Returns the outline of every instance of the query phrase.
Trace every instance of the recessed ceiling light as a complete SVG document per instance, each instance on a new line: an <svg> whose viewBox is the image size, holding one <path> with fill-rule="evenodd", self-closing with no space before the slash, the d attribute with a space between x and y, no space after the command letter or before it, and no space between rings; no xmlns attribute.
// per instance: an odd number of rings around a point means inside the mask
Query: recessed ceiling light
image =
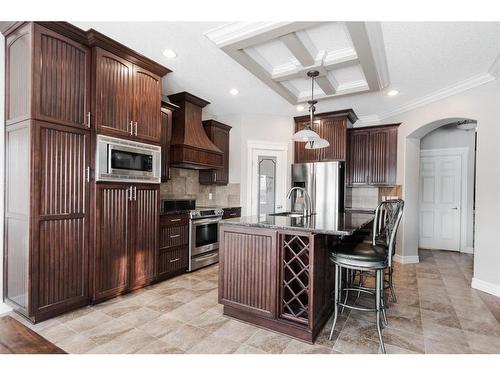
<svg viewBox="0 0 500 375"><path fill-rule="evenodd" d="M229 91L231 95L237 95L239 94L239 90L235 88L234 88Z"/></svg>
<svg viewBox="0 0 500 375"><path fill-rule="evenodd" d="M395 96L399 94L399 91L395 89L391 90L387 92L387 96Z"/></svg>
<svg viewBox="0 0 500 375"><path fill-rule="evenodd" d="M304 106L302 105L298 105L296 108L297 111L303 111L304 110Z"/></svg>
<svg viewBox="0 0 500 375"><path fill-rule="evenodd" d="M177 56L176 52L170 49L166 49L163 51L163 55L168 58L175 58Z"/></svg>

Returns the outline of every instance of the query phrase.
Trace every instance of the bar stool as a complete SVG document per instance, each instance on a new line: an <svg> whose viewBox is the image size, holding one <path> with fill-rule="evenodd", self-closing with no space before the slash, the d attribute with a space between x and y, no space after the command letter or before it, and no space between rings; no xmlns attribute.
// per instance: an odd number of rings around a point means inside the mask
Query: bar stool
<svg viewBox="0 0 500 375"><path fill-rule="evenodd" d="M394 253L394 247L397 230L403 213L404 201L399 199L382 202L377 208L375 213L371 243L361 242L357 243L349 242L342 243L331 252L330 259L335 267L335 285L334 320L330 334L330 341L337 321L339 307L371 312L376 312L376 322L381 351L385 354L385 347L382 334L383 325L381 319L387 326L387 320L385 311L386 307L384 292L384 278L385 270L390 267L389 274L389 281L392 292L392 257ZM368 293L375 296L375 308L369 308L357 305L347 303L349 290L361 293ZM375 272L375 288L366 288L362 284L354 285L352 274L358 270L362 274L366 272ZM345 269L347 274L346 285L342 287L342 274ZM346 295L344 302L341 302L342 295L345 291Z"/></svg>

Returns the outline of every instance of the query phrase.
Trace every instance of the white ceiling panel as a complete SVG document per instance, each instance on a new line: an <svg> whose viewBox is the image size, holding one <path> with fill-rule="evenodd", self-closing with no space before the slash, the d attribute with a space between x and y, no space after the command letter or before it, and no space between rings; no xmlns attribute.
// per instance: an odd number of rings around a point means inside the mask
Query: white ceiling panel
<svg viewBox="0 0 500 375"><path fill-rule="evenodd" d="M276 39L265 43L254 45L252 48L257 52L273 67L285 64L290 63L290 61L295 59L294 55L290 52L282 41Z"/></svg>
<svg viewBox="0 0 500 375"><path fill-rule="evenodd" d="M305 35L308 38L317 51L325 51L329 52L353 48L348 32L343 22L331 22L310 28L298 33L299 38L306 40Z"/></svg>
<svg viewBox="0 0 500 375"><path fill-rule="evenodd" d="M357 65L355 65L337 69L334 69L329 72L329 76L333 77L336 82L340 85L344 85L352 82L363 81L367 82L360 64Z"/></svg>

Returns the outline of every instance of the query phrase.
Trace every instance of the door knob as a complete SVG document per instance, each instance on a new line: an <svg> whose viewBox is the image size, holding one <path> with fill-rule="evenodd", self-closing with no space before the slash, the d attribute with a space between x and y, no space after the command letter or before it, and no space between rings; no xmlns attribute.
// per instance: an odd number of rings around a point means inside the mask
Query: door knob
<svg viewBox="0 0 500 375"><path fill-rule="evenodd" d="M453 207L452 210L459 210L459 207Z"/></svg>

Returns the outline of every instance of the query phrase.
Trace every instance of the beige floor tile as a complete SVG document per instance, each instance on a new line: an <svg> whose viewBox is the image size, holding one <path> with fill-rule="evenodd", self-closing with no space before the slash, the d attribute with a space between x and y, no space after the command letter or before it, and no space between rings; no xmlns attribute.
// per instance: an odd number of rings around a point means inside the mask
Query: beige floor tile
<svg viewBox="0 0 500 375"><path fill-rule="evenodd" d="M183 354L184 351L166 342L159 340L155 340L137 351L136 354Z"/></svg>
<svg viewBox="0 0 500 375"><path fill-rule="evenodd" d="M113 319L96 327L91 329L84 332L83 335L93 341L99 345L104 344L134 329L134 327L129 324L120 321L116 319Z"/></svg>
<svg viewBox="0 0 500 375"><path fill-rule="evenodd" d="M64 324L78 333L80 333L94 328L111 320L111 317L99 311L93 311L93 312L69 321L65 322Z"/></svg>
<svg viewBox="0 0 500 375"><path fill-rule="evenodd" d="M184 351L187 351L206 337L209 333L199 328L194 327L190 325L185 324L159 339L167 343L173 347L176 347Z"/></svg>
<svg viewBox="0 0 500 375"><path fill-rule="evenodd" d="M234 320L230 320L225 323L218 329L214 331L214 336L220 337L234 341L242 343L249 339L259 329L251 325Z"/></svg>
<svg viewBox="0 0 500 375"><path fill-rule="evenodd" d="M463 342L453 342L428 338L424 338L425 350L425 354L466 354L471 353L470 349L468 344Z"/></svg>
<svg viewBox="0 0 500 375"><path fill-rule="evenodd" d="M132 327L136 327L149 321L153 320L161 315L161 313L157 311L150 309L146 307L142 307L134 311L132 311L124 315L117 319L117 320L126 324Z"/></svg>
<svg viewBox="0 0 500 375"><path fill-rule="evenodd" d="M228 340L217 336L209 335L200 341L187 351L187 353L194 354L230 354L234 352L239 348L240 344L234 341Z"/></svg>
<svg viewBox="0 0 500 375"><path fill-rule="evenodd" d="M91 313L96 310L94 308L90 306L86 306L86 307L81 308L67 313L57 317L56 320L62 323L65 323L72 320L82 317Z"/></svg>
<svg viewBox="0 0 500 375"><path fill-rule="evenodd" d="M173 331L185 324L184 322L178 320L172 319L164 315L162 315L154 319L144 323L138 326L137 328L155 337L160 338Z"/></svg>
<svg viewBox="0 0 500 375"><path fill-rule="evenodd" d="M98 344L90 339L84 334L76 334L69 336L57 343L59 347L68 353L73 354L82 354L86 353L95 348Z"/></svg>
<svg viewBox="0 0 500 375"><path fill-rule="evenodd" d="M493 336L488 336L466 331L465 333L468 344L472 351L476 353L483 353L500 354L500 338Z"/></svg>
<svg viewBox="0 0 500 375"><path fill-rule="evenodd" d="M209 332L214 332L227 322L230 320L219 313L216 313L212 311L208 310L208 311L190 321L189 324L194 326L205 330Z"/></svg>
<svg viewBox="0 0 500 375"><path fill-rule="evenodd" d="M192 304L185 304L175 309L164 314L164 316L174 319L182 321L187 322L194 319L203 314L206 310L196 305Z"/></svg>
<svg viewBox="0 0 500 375"><path fill-rule="evenodd" d="M236 354L268 354L268 353L262 350L245 344L241 344L238 349L233 353Z"/></svg>
<svg viewBox="0 0 500 375"><path fill-rule="evenodd" d="M379 343L367 338L360 337L356 335L352 335L348 333L341 333L334 345L333 348L335 351L348 354L375 354L379 352Z"/></svg>
<svg viewBox="0 0 500 375"><path fill-rule="evenodd" d="M258 329L245 343L248 345L256 347L269 353L276 354L282 353L283 351L290 342L291 338L283 335L262 329Z"/></svg>
<svg viewBox="0 0 500 375"><path fill-rule="evenodd" d="M304 343L304 342L292 339L281 353L286 354L331 354L333 349L321 345Z"/></svg>
<svg viewBox="0 0 500 375"><path fill-rule="evenodd" d="M128 299L126 300L120 299L115 302L117 303L108 304L102 307L98 306L96 310L104 313L114 318L118 318L128 313L136 310L140 308L139 304L137 304L132 300Z"/></svg>
<svg viewBox="0 0 500 375"><path fill-rule="evenodd" d="M404 349L404 351L409 351L415 353L425 353L424 339L424 335L415 334L410 332L397 329L388 326L383 329L382 333L383 339L385 344L390 345ZM370 338L374 341L378 340L378 335L376 331L371 333Z"/></svg>
<svg viewBox="0 0 500 375"><path fill-rule="evenodd" d="M61 323L50 326L37 332L45 338L53 343L57 344L61 341L77 333L65 325Z"/></svg>
<svg viewBox="0 0 500 375"><path fill-rule="evenodd" d="M144 308L145 307L158 312L165 313L172 311L176 309L184 304L184 302L178 301L166 296L160 296L156 299L152 300L145 304Z"/></svg>
<svg viewBox="0 0 500 375"><path fill-rule="evenodd" d="M133 329L123 334L104 344L95 347L87 352L90 354L129 354L134 353L150 344L156 340L155 338L142 331L138 329Z"/></svg>
<svg viewBox="0 0 500 375"><path fill-rule="evenodd" d="M169 298L186 303L192 302L192 301L205 294L205 292L203 291L196 291L188 289L183 289L169 296Z"/></svg>

